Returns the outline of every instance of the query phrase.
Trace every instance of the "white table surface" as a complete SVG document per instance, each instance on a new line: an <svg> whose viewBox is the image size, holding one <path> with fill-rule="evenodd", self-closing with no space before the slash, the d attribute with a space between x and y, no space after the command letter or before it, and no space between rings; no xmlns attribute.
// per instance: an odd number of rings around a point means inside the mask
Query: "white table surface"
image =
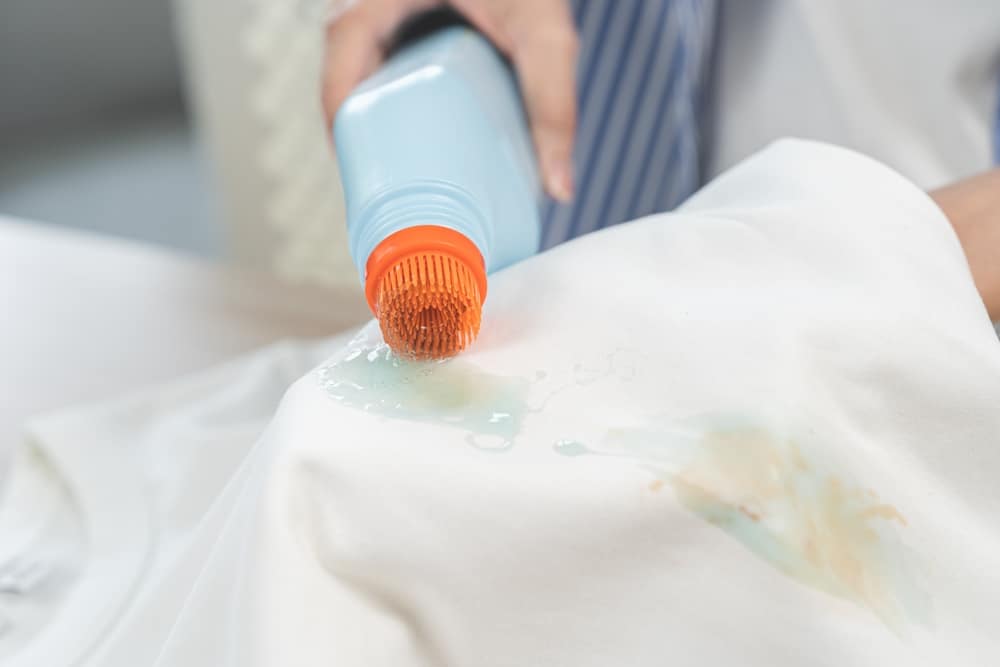
<svg viewBox="0 0 1000 667"><path fill-rule="evenodd" d="M144 245L32 224L0 216L0 419L0 479L7 450L17 440L22 422L32 415L110 397L196 371L279 339L328 336L364 321L369 316L359 291L339 291L283 285L272 277L244 273Z"/></svg>

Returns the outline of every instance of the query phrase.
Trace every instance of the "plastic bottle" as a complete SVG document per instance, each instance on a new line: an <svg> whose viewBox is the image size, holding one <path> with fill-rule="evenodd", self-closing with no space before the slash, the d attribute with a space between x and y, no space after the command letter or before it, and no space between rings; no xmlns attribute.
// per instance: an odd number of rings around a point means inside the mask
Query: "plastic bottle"
<svg viewBox="0 0 1000 667"><path fill-rule="evenodd" d="M339 110L334 123L334 136L346 202L350 251L364 284L367 299L392 350L407 357L438 358L457 354L477 337L487 288L487 274L536 253L540 242L538 208L539 182L527 124L515 80L508 65L484 37L467 27L452 26L434 32L402 48L356 89Z"/></svg>

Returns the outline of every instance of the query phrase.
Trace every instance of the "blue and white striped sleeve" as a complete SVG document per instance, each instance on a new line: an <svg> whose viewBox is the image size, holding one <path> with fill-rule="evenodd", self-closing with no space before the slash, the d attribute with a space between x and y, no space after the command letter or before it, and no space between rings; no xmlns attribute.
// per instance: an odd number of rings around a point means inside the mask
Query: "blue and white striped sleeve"
<svg viewBox="0 0 1000 667"><path fill-rule="evenodd" d="M577 196L567 206L548 199L542 205L543 243L546 248L593 230L675 207L698 187L703 144L701 131L703 90L707 83L710 56L715 30L716 1L706 0L575 0L572 7L580 35L581 51L578 73L579 118L574 157Z"/></svg>

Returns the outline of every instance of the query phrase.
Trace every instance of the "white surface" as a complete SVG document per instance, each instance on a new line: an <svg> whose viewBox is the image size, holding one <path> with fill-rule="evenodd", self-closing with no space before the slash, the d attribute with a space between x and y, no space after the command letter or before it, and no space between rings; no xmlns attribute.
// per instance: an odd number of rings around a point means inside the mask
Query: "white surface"
<svg viewBox="0 0 1000 667"><path fill-rule="evenodd" d="M354 292L287 287L268 277L219 269L205 263L141 245L21 223L0 215L0 297L4 323L0 330L0 468L25 419L34 414L111 396L190 373L281 338L326 336L363 320L368 310Z"/></svg>
<svg viewBox="0 0 1000 667"><path fill-rule="evenodd" d="M723 170L777 138L791 135L827 141L854 148L891 165L926 189L987 169L992 163L992 132L997 121L1000 79L1000 3L987 0L914 0L904 3L881 0L839 0L830 3L811 0L723 0L721 14L719 77L716 81L713 174Z"/></svg>
<svg viewBox="0 0 1000 667"><path fill-rule="evenodd" d="M38 413L123 394L144 395L141 388L194 372L285 337L323 337L363 320L368 311L354 291L293 288L264 276L237 272L147 246L52 228L0 216L0 297L4 318L0 339L0 513L0 584L22 549L36 554L27 561L42 563L47 575L39 593L26 600L0 594L0 663L7 657L9 643L22 641L62 603L82 564L77 557L82 545L95 539L94 531L84 531L74 497L46 459L23 451L14 479L7 478L11 449L21 436L25 422ZM139 531L130 534L120 508L106 517L126 542L142 535ZM269 416L284 385L272 382L274 398L261 411ZM103 565L113 574L122 575L124 564L117 559ZM305 369L294 364L284 372L293 378ZM118 487L104 479L108 494ZM100 441L98 430L89 434Z"/></svg>
<svg viewBox="0 0 1000 667"><path fill-rule="evenodd" d="M0 663L6 665L75 665L100 644L143 587L166 576L187 549L200 553L197 541L198 527L263 430L286 388L319 360L324 343L278 343L246 357L152 389L132 391L129 396L98 407L64 411L27 427L27 444L16 461L9 495L0 509L0 565L15 559L42 563L51 574L29 596L0 598L0 616L10 628L0 635ZM169 628L169 611L166 619L149 621L145 629L131 631L130 638L137 641ZM51 440L67 444L60 452L44 445ZM137 662L126 653L124 664L152 664L152 659ZM161 614L170 604L169 595L159 598Z"/></svg>
<svg viewBox="0 0 1000 667"><path fill-rule="evenodd" d="M87 665L574 665L985 665L1000 661L995 611L1000 601L1000 496L992 473L1000 467L1000 349L950 225L924 194L879 164L841 149L786 141L711 184L676 215L657 216L590 236L511 268L493 280L482 337L470 353L450 363L408 370L371 364L381 354L374 327L291 387L264 436L250 446L294 368L308 365L318 351L280 347L157 392L34 422L31 436L72 490L93 543L80 580L57 619L10 666L69 664L82 647L100 645ZM564 457L555 446L568 438L583 443L595 453Z"/></svg>

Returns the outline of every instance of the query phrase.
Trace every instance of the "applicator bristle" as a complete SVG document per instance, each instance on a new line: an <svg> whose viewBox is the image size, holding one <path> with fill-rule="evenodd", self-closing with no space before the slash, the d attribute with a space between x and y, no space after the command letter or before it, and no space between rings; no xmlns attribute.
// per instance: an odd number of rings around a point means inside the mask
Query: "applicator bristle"
<svg viewBox="0 0 1000 667"><path fill-rule="evenodd" d="M428 252L405 257L390 267L382 279L377 292L376 312L385 341L398 355L416 359L439 359L456 355L474 341L479 331L481 319L481 300L478 285L473 274L463 262L448 254Z"/></svg>

